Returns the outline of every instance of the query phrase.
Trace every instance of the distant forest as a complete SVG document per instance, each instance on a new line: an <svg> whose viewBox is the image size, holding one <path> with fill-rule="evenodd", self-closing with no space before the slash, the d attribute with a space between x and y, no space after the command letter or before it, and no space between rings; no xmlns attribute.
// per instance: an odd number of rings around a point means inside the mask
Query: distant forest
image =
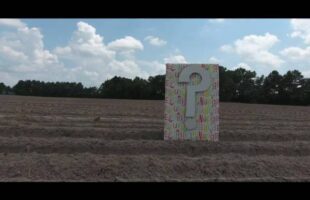
<svg viewBox="0 0 310 200"><path fill-rule="evenodd" d="M220 85L220 101L225 102L259 103L268 104L297 105L310 105L310 79L304 79L303 75L298 70L289 71L282 76L278 71L272 71L269 75L257 77L256 72L240 68L233 70L229 70L221 66L219 71ZM152 76L147 79L143 79L138 77L131 79L116 76L102 83L100 87L84 87L82 83L66 82L45 82L32 80L20 81L12 88L0 82L0 94L11 94L33 96L58 97L103 98L130 99L141 99L160 100L164 99L165 93L165 75L158 75Z"/></svg>

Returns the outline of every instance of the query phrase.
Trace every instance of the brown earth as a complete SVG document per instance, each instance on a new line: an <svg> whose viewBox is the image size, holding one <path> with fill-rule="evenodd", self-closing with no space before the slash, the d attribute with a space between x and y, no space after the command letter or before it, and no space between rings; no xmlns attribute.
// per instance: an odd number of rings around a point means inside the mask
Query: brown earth
<svg viewBox="0 0 310 200"><path fill-rule="evenodd" d="M220 142L168 141L163 141L163 122L164 106L163 101L90 99L52 98L9 96L0 96L0 181L310 181L310 107L261 105L232 103L220 103Z"/></svg>

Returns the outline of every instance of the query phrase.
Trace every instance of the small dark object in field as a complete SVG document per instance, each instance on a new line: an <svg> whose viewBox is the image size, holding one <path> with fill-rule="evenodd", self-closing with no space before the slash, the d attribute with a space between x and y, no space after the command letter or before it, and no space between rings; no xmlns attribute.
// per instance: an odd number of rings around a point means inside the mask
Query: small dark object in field
<svg viewBox="0 0 310 200"><path fill-rule="evenodd" d="M100 121L100 115L99 117L97 117L93 120L96 121Z"/></svg>

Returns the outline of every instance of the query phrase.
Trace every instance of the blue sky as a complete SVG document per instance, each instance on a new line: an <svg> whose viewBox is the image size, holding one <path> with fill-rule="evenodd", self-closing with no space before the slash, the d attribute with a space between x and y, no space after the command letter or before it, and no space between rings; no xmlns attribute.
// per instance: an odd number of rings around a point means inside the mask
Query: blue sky
<svg viewBox="0 0 310 200"><path fill-rule="evenodd" d="M216 63L231 69L242 67L255 71L260 75L266 75L275 69L284 74L287 70L298 69L306 76L310 76L310 24L310 20L306 19L0 19L0 81L12 86L20 79L34 79L46 81L78 81L87 86L99 86L103 81L116 75L132 78L138 76L145 78L151 75L165 74L165 63Z"/></svg>

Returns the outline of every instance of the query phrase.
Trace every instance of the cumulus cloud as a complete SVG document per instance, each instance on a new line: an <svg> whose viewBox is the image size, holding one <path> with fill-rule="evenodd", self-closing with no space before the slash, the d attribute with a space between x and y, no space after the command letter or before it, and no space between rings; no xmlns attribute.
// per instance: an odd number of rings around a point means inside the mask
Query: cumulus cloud
<svg viewBox="0 0 310 200"><path fill-rule="evenodd" d="M2 24L10 25L15 27L17 29L4 35L0 36L0 71L8 73L15 73L22 77L31 77L29 73L30 72L32 73L39 70L46 71L52 68L60 67L57 56L53 54L48 50L44 48L43 40L43 36L41 32L38 28L34 27L29 27L21 21L17 20L2 20ZM23 74L17 74L22 72Z"/></svg>
<svg viewBox="0 0 310 200"><path fill-rule="evenodd" d="M208 60L208 62L216 64L219 64L220 62L221 61L217 58L212 56L212 58L211 56Z"/></svg>
<svg viewBox="0 0 310 200"><path fill-rule="evenodd" d="M129 36L126 36L126 37L113 41L108 44L108 48L112 50L122 51L135 50L143 50L143 44L138 40L133 37Z"/></svg>
<svg viewBox="0 0 310 200"><path fill-rule="evenodd" d="M306 71L303 71L302 74L303 74L305 78L310 78L310 70Z"/></svg>
<svg viewBox="0 0 310 200"><path fill-rule="evenodd" d="M16 28L22 28L26 27L26 24L21 21L22 20L16 19L6 19L2 18L4 19L0 19L0 26L6 26Z"/></svg>
<svg viewBox="0 0 310 200"><path fill-rule="evenodd" d="M161 74L165 74L165 70L166 68L164 62L160 62L155 60L156 61L138 61L138 64L142 67L148 71L149 75L152 76L153 76Z"/></svg>
<svg viewBox="0 0 310 200"><path fill-rule="evenodd" d="M107 46L107 49L110 50L115 51L120 58L131 59L135 59L135 57L134 55L137 50L143 50L144 48L143 44L137 39L131 36L125 36L124 38L118 39L109 43Z"/></svg>
<svg viewBox="0 0 310 200"><path fill-rule="evenodd" d="M116 75L134 79L135 76L146 77L149 75L147 71L143 70L138 64L134 53L138 50L143 50L143 45L139 40L131 36L126 36L123 38L117 39L105 45L103 36L99 35L94 27L84 22L79 22L77 25L77 29L74 33L70 41L67 46L54 48L54 52L58 57L62 59L66 66L70 68L66 73L71 74L70 79L77 80L79 79L91 85L98 85L107 79Z"/></svg>
<svg viewBox="0 0 310 200"><path fill-rule="evenodd" d="M10 73L6 72L4 72L0 70L0 78L1 76L0 82L2 82L8 85L12 85L11 86L17 83L18 79L18 78Z"/></svg>
<svg viewBox="0 0 310 200"><path fill-rule="evenodd" d="M102 56L105 58L112 58L115 54L116 53L107 49L103 42L103 37L96 33L96 29L92 26L84 22L78 22L77 25L77 29L73 34L68 46L66 47L62 47L65 49L58 49L58 51L61 50L65 52L76 54L83 56L83 55L92 56Z"/></svg>
<svg viewBox="0 0 310 200"><path fill-rule="evenodd" d="M76 24L76 28L67 44L55 47L52 51L44 48L43 35L39 28L35 27L30 27L19 20L1 20L0 25L14 27L14 29L9 30L4 34L0 35L0 82L4 82L13 86L19 80L32 79L46 81L70 81L81 82L87 86L98 86L107 79L116 75L129 78L133 78L137 76L145 78L159 74L165 74L165 66L164 61L182 63L186 62L184 56L177 54L166 58L161 61L154 60L152 61L140 60L136 58L136 52L144 49L143 44L137 39L131 36L127 36L106 43L103 36L97 33L96 28L89 24L81 21Z"/></svg>
<svg viewBox="0 0 310 200"><path fill-rule="evenodd" d="M29 27L19 20L1 20L0 25L11 26L17 28L6 34L0 36L0 63L1 81L11 84L20 79L34 79L48 81L76 81L85 83L85 85L97 85L101 83L110 76L118 75L131 78L138 76L144 77L148 76L148 72L144 71L137 63L134 57L118 59L116 55L121 53L134 51L143 49L142 43L138 40L130 36L125 37L111 42L106 46L103 41L104 37L96 33L96 28L82 21L77 23L77 28L73 33L71 38L66 46L58 46L52 52L44 48L43 35L39 29L35 27Z"/></svg>
<svg viewBox="0 0 310 200"><path fill-rule="evenodd" d="M291 19L290 22L291 26L293 30L291 34L289 35L293 38L299 38L303 40L303 42L308 46L304 47L293 46L285 48L279 52L282 56L286 58L287 60L288 61L295 65L295 64L301 66L305 65L305 63L310 63L310 45L309 47L310 41L310 19Z"/></svg>
<svg viewBox="0 0 310 200"><path fill-rule="evenodd" d="M166 70L166 64L169 63L187 63L187 62L184 56L180 54L175 54L177 55L171 55L163 59L163 61L138 61L138 64L148 71L150 76L154 76L160 74L165 74ZM178 50L177 52L179 52Z"/></svg>
<svg viewBox="0 0 310 200"><path fill-rule="evenodd" d="M310 19L291 19L290 23L293 29L293 32L291 33L291 37L295 38L299 38L303 39L306 44L310 44Z"/></svg>
<svg viewBox="0 0 310 200"><path fill-rule="evenodd" d="M188 63L187 62L184 56L179 54L177 55L171 55L168 57L164 58L164 62L167 63L182 63L180 64L184 63Z"/></svg>
<svg viewBox="0 0 310 200"><path fill-rule="evenodd" d="M163 46L167 44L167 41L164 40L159 38L160 37L151 36L147 36L146 38L145 36L145 41L148 41L151 45L156 46Z"/></svg>
<svg viewBox="0 0 310 200"><path fill-rule="evenodd" d="M83 63L83 62L87 63L92 60L95 61L99 58L102 60L110 60L114 59L115 51L110 50L104 45L103 41L103 37L96 33L96 29L92 26L84 22L77 22L77 30L75 30L67 46L61 47L56 47L53 52L58 55L61 59L69 60L75 63Z"/></svg>
<svg viewBox="0 0 310 200"><path fill-rule="evenodd" d="M8 46L1 46L0 48L0 52L5 58L6 59L10 60L11 61L25 61L29 58L22 52L20 52L15 50Z"/></svg>
<svg viewBox="0 0 310 200"><path fill-rule="evenodd" d="M310 61L310 47L303 48L297 47L290 47L286 48L281 51L280 50L280 54L284 56L288 59L295 61Z"/></svg>
<svg viewBox="0 0 310 200"><path fill-rule="evenodd" d="M237 66L232 68L234 70L240 68L242 68L248 70L252 70L250 66L248 64L244 63L241 63L237 64Z"/></svg>
<svg viewBox="0 0 310 200"><path fill-rule="evenodd" d="M234 53L238 55L244 60L251 63L256 64L260 66L265 66L275 68L279 67L286 62L280 58L276 55L270 52L270 50L275 44L279 42L279 40L276 36L269 33L264 34L266 35L248 35L243 37L243 38L237 40L232 44L234 45L223 45L220 49L225 52L232 53Z"/></svg>

